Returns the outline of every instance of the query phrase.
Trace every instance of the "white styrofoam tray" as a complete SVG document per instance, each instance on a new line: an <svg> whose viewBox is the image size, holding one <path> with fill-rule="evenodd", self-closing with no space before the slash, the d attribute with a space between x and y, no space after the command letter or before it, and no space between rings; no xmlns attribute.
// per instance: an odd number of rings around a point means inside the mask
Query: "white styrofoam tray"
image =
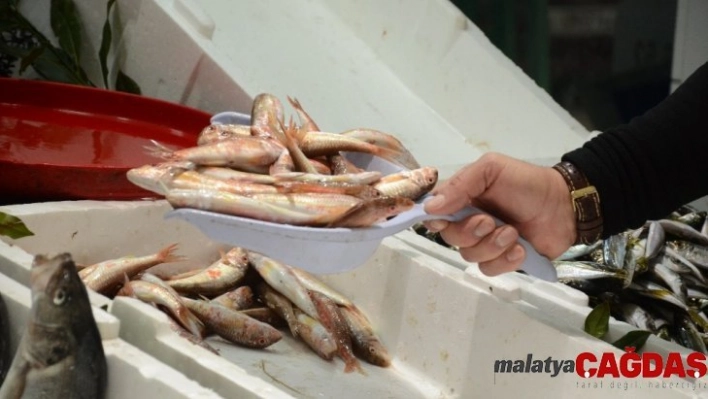
<svg viewBox="0 0 708 399"><path fill-rule="evenodd" d="M107 361L108 381L106 399L162 398L217 399L222 397L203 387L171 368L121 339L116 336L106 336L105 324L107 319L117 326L118 321L115 317L99 309L94 309L102 339L105 354ZM31 307L31 290L0 273L0 292L7 307L10 324L10 349L13 355L25 330Z"/></svg>
<svg viewBox="0 0 708 399"><path fill-rule="evenodd" d="M119 337L225 397L391 397L395 398L546 397L594 397L627 391L606 388L582 389L580 384L587 381L573 374L554 377L544 374L506 374L494 372L495 360L524 359L531 353L535 359L574 359L581 351L622 353L608 344L584 334L582 327L589 309L559 301L557 293L568 294L563 286L512 275L492 279L478 275L471 267L464 271L427 255L392 236L385 240L372 259L360 268L344 274L322 276L325 281L348 296L364 310L394 358L393 368L383 369L363 363L368 375L344 374L342 361L324 362L303 345L288 336L266 350L249 350L212 339L208 341L222 350L222 356L217 356L171 333L164 314L150 306L128 298L119 298L111 302L110 311L122 321ZM24 265L13 262L18 254L5 255L12 250L33 253L55 251L59 248L77 254L77 258L93 261L130 253L136 254L174 242L177 236L184 255L197 262L205 263L213 259L209 252L219 245L211 243L195 228L176 220L163 221L162 214L170 208L164 201L146 202L107 202L79 201L2 207L0 210L20 216L37 236L14 240L15 248L2 243L0 249L5 261L5 269L25 269ZM690 389L648 389L633 388L642 397L686 397ZM651 337L646 347L661 353L687 350ZM630 325L612 320L610 339L615 339L631 329Z"/></svg>
<svg viewBox="0 0 708 399"><path fill-rule="evenodd" d="M189 105L214 113L231 110L249 112L252 98L263 91L273 93L284 101L287 95L297 97L323 130L337 132L362 126L389 132L399 137L423 165L437 166L445 179L457 166L466 164L488 151L497 151L521 158L556 157L581 145L589 133L490 42L478 28L447 0L386 1L370 0L311 0L240 2L217 0L199 2L192 0L123 0L115 6L118 19L111 61L139 83L145 95ZM97 60L106 7L97 7L93 0L75 0L85 28L82 56L89 63L88 74L94 82L102 81ZM22 1L19 8L50 37L48 9L37 4L39 0Z"/></svg>

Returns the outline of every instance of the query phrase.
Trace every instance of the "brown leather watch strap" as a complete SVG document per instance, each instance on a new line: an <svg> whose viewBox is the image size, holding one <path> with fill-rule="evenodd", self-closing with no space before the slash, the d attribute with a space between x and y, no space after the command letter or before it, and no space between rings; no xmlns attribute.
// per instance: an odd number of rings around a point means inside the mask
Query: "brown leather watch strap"
<svg viewBox="0 0 708 399"><path fill-rule="evenodd" d="M602 234L603 222L601 212L599 195L595 187L590 184L584 174L577 169L574 165L568 162L561 162L553 166L563 177L568 185L574 210L576 216L577 238L576 243L580 243L588 245L593 243L600 239Z"/></svg>

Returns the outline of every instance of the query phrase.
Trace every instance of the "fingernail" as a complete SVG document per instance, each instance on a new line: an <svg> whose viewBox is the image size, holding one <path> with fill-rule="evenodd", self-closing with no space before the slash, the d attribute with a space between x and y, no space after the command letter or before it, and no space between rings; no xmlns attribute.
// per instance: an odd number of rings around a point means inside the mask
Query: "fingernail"
<svg viewBox="0 0 708 399"><path fill-rule="evenodd" d="M444 195L436 195L426 203L426 205L429 209L432 208L434 209L440 207L444 204L445 200L445 199Z"/></svg>
<svg viewBox="0 0 708 399"><path fill-rule="evenodd" d="M519 259L523 256L523 250L520 246L516 246L506 253L506 257L508 261L515 261Z"/></svg>
<svg viewBox="0 0 708 399"><path fill-rule="evenodd" d="M489 223L489 221L482 221L477 227L474 231L474 234L478 237L483 237L489 234L493 231L495 227L493 223Z"/></svg>
<svg viewBox="0 0 708 399"><path fill-rule="evenodd" d="M505 247L512 243L515 240L516 236L514 230L510 228L506 228L498 235L495 242L498 247Z"/></svg>
<svg viewBox="0 0 708 399"><path fill-rule="evenodd" d="M442 230L446 227L447 223L447 222L440 220L432 220L427 223L427 227L429 231L434 232L438 232Z"/></svg>

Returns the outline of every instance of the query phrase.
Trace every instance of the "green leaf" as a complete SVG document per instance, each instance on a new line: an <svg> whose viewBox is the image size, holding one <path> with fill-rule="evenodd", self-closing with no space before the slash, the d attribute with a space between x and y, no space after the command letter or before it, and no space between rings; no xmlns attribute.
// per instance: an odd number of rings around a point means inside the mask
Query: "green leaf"
<svg viewBox="0 0 708 399"><path fill-rule="evenodd" d="M137 83L133 79L126 75L119 69L117 76L115 88L116 90L120 91L134 94L141 95L141 90Z"/></svg>
<svg viewBox="0 0 708 399"><path fill-rule="evenodd" d="M32 66L36 72L46 80L79 85L86 85L90 83L83 75L83 71L75 71L69 66L71 62L70 56L60 49L54 48L50 48L40 54L33 62Z"/></svg>
<svg viewBox="0 0 708 399"><path fill-rule="evenodd" d="M31 65L40 76L47 80L90 86L94 86L85 73L78 65L74 64L69 55L63 49L54 47L48 39L40 32L25 18L19 13L14 13L20 29L30 31L44 49ZM26 57L31 53L33 49L23 50L20 55L14 55L18 53L10 46L4 45L0 41L0 49L9 54L22 58Z"/></svg>
<svg viewBox="0 0 708 399"><path fill-rule="evenodd" d="M103 34L101 44L99 51L99 61L102 73L105 88L109 90L108 79L108 73L107 60L112 40L112 33L110 23L110 12L116 0L109 0L107 4L107 9L106 20L104 24L103 30Z"/></svg>
<svg viewBox="0 0 708 399"><path fill-rule="evenodd" d="M34 235L25 225L20 219L14 216L10 215L6 213L0 212L0 235L8 236L13 239L17 239L28 236L32 236Z"/></svg>
<svg viewBox="0 0 708 399"><path fill-rule="evenodd" d="M588 315L585 321L585 332L597 338L602 338L607 332L609 328L610 306L608 302L603 302L594 308Z"/></svg>
<svg viewBox="0 0 708 399"><path fill-rule="evenodd" d="M45 49L42 45L33 49L30 53L23 57L22 57L19 70L20 76L26 69L28 67L32 64L41 56Z"/></svg>
<svg viewBox="0 0 708 399"><path fill-rule="evenodd" d="M646 342L648 338L652 333L648 331L642 330L635 330L637 331L632 331L626 334L613 343L612 345L622 350L625 350L625 347L634 347L636 353L643 347Z"/></svg>
<svg viewBox="0 0 708 399"><path fill-rule="evenodd" d="M58 39L60 47L68 54L72 62L76 66L75 70L80 69L80 55L82 26L80 18L73 0L51 0L50 16L51 26Z"/></svg>

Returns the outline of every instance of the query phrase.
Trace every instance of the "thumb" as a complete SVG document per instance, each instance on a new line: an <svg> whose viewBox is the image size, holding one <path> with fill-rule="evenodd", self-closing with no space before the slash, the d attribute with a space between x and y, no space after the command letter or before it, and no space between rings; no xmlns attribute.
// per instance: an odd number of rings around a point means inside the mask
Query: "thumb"
<svg viewBox="0 0 708 399"><path fill-rule="evenodd" d="M498 174L500 165L488 156L484 156L479 160L470 164L461 169L447 181L433 191L434 197L425 203L425 211L430 214L451 214L460 210L472 202L472 200L481 195L485 192L496 175Z"/></svg>

